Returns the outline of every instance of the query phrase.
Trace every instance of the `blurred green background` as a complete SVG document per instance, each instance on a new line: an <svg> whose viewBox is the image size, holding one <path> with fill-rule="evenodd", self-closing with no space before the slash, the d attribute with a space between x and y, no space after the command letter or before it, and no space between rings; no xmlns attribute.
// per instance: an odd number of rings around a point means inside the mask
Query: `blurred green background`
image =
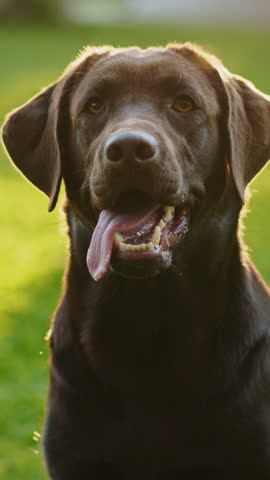
<svg viewBox="0 0 270 480"><path fill-rule="evenodd" d="M1 224L0 327L0 478L7 480L40 480L46 478L38 438L42 428L47 390L48 364L48 350L44 338L61 289L61 278L65 262L66 240L63 231L63 221L58 211L47 214L48 200L27 182L18 173L10 164L3 150L0 147L0 218ZM15 23L7 18L0 25L1 72L0 77L0 106L1 122L8 111L21 104L47 84L56 79L70 60L87 44L123 46L137 44L143 47L153 44L165 44L171 41L194 41L204 45L221 58L229 69L250 79L265 93L270 93L270 66L269 57L270 35L266 28L212 26L150 25L89 25L81 26L68 23ZM269 245L270 237L269 204L270 164L250 186L254 194L249 204L249 212L245 219L245 238L254 261L266 280L270 282L270 264Z"/></svg>

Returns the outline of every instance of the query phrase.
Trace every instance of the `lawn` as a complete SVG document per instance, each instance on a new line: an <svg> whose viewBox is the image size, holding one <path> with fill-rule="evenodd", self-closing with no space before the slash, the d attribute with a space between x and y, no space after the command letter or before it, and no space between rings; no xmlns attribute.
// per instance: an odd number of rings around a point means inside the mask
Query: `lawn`
<svg viewBox="0 0 270 480"><path fill-rule="evenodd" d="M7 480L41 480L45 478L38 440L42 427L47 386L48 350L44 339L61 287L61 277L64 265L66 242L63 232L60 210L47 214L47 199L20 176L10 164L0 147L0 216L2 231L0 246L1 263L0 290L1 299L0 306L0 401L0 478ZM116 46L162 44L172 41L184 41L189 40L201 43L222 58L229 69L250 79L266 93L270 93L270 67L269 56L270 34L265 31L251 31L221 28L178 27L122 27L22 26L1 24L0 31L1 74L0 79L0 117L1 122L6 112L24 102L42 87L57 78L67 63L87 44L112 44ZM249 205L249 212L245 219L245 237L254 261L266 280L270 281L270 258L268 245L270 241L269 202L270 165L253 183L251 188L255 193Z"/></svg>

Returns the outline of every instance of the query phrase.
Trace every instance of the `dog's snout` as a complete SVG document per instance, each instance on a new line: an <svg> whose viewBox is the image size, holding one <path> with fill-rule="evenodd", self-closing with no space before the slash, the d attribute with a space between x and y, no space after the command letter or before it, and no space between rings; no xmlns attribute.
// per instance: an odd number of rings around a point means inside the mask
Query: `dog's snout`
<svg viewBox="0 0 270 480"><path fill-rule="evenodd" d="M157 141L153 136L143 131L125 131L111 136L106 143L105 148L105 157L107 161L121 164L126 161L135 162L142 162L153 159L157 156L159 150Z"/></svg>

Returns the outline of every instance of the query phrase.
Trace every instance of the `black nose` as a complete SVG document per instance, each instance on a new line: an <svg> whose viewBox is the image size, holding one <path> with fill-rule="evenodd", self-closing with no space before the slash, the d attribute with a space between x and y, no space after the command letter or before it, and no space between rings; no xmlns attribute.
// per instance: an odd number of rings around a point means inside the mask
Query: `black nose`
<svg viewBox="0 0 270 480"><path fill-rule="evenodd" d="M136 161L140 163L154 158L158 152L158 145L156 139L151 135L143 131L125 131L112 135L105 144L105 156L108 161L113 162Z"/></svg>

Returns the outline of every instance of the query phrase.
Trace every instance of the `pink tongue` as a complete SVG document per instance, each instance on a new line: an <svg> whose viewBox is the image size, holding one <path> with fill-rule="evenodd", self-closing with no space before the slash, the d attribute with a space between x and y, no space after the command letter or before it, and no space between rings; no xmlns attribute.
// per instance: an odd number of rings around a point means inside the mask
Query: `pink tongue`
<svg viewBox="0 0 270 480"><path fill-rule="evenodd" d="M105 275L109 267L113 244L114 234L117 232L126 232L133 229L141 224L144 224L145 222L158 207L152 204L153 205L141 208L135 212L116 212L107 210L103 210L100 214L98 222L92 236L91 242L87 254L87 263L88 269L93 279L97 281Z"/></svg>

